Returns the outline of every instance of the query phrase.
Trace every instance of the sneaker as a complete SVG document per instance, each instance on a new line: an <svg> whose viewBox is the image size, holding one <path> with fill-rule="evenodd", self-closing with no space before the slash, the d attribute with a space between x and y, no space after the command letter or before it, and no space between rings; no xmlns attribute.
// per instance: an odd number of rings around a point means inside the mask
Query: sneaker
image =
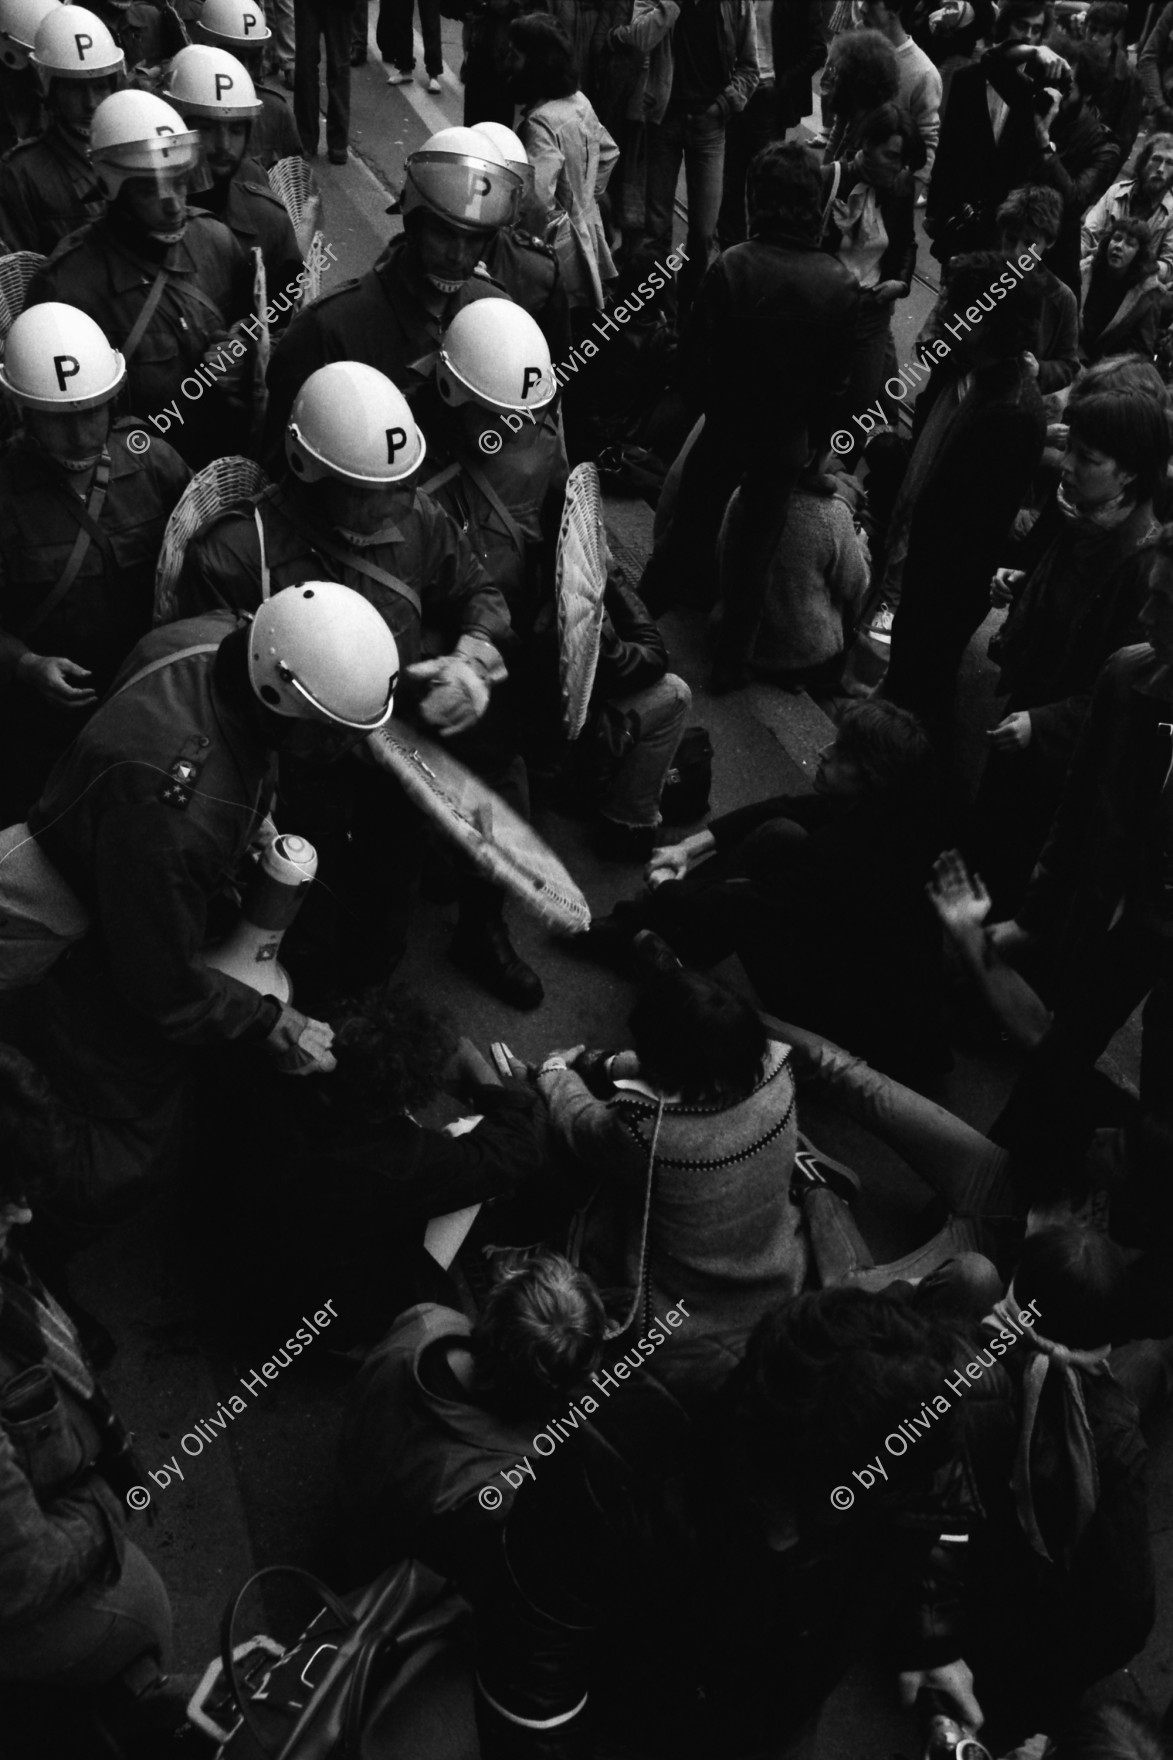
<svg viewBox="0 0 1173 1760"><path fill-rule="evenodd" d="M386 78L387 85L392 86L411 83L413 79L413 73L409 71L405 72L393 65L389 68Z"/></svg>
<svg viewBox="0 0 1173 1760"><path fill-rule="evenodd" d="M442 90L442 86L440 80L435 76L430 76L427 82L426 90L432 94L441 94Z"/></svg>
<svg viewBox="0 0 1173 1760"><path fill-rule="evenodd" d="M895 616L895 610L885 602L881 602L869 622L863 626L864 631L877 641L890 644Z"/></svg>
<svg viewBox="0 0 1173 1760"><path fill-rule="evenodd" d="M795 1154L790 1193L800 1201L809 1192L821 1188L828 1189L845 1204L851 1205L860 1194L861 1182L853 1170L830 1162L811 1149L801 1149Z"/></svg>

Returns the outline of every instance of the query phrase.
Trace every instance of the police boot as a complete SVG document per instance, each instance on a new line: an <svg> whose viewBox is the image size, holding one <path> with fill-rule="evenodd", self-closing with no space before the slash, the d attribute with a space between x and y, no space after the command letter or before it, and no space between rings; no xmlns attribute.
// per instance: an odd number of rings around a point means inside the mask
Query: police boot
<svg viewBox="0 0 1173 1760"><path fill-rule="evenodd" d="M504 896L500 890L478 879L462 885L459 923L451 948L451 956L455 964L479 981L489 991L514 1008L528 1010L538 1007L544 998L543 986L538 976L513 947L503 920Z"/></svg>

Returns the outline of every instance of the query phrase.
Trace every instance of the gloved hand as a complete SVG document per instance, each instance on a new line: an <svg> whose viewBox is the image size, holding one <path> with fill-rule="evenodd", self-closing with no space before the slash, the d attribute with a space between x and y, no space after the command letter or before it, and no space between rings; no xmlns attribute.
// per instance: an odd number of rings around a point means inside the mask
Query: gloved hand
<svg viewBox="0 0 1173 1760"><path fill-rule="evenodd" d="M329 1073L336 1069L336 1061L332 1053L333 1029L326 1023L311 1018L290 1006L285 1005L276 1025L265 1041L278 1068L284 1073L300 1076Z"/></svg>
<svg viewBox="0 0 1173 1760"><path fill-rule="evenodd" d="M407 675L431 686L420 707L422 719L445 739L466 730L478 722L488 706L489 687L480 669L468 659L456 654L414 664L406 669Z"/></svg>

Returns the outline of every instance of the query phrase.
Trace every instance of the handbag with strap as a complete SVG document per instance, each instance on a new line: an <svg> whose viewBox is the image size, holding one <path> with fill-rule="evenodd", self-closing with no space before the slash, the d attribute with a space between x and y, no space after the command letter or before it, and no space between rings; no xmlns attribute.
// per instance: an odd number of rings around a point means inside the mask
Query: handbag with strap
<svg viewBox="0 0 1173 1760"><path fill-rule="evenodd" d="M221 1624L221 1656L210 1667L189 1706L190 1721L218 1742L217 1760L479 1760L473 1704L469 1609L452 1587L417 1560L399 1562L348 1603L310 1574L290 1566L271 1566L256 1573L230 1601ZM282 1578L318 1607L315 1616L288 1647L267 1636L237 1643L238 1616L246 1597L260 1585L270 1588Z"/></svg>

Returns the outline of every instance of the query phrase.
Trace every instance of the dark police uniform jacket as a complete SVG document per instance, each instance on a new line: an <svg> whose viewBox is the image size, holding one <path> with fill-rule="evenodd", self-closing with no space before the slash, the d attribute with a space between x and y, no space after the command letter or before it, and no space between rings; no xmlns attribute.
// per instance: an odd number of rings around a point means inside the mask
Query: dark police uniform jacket
<svg viewBox="0 0 1173 1760"><path fill-rule="evenodd" d="M294 286L304 263L286 206L269 184L262 167L246 157L231 181L223 208L211 214L224 224L250 256L255 247L260 250L265 269L268 303L272 302ZM286 308L290 311L300 289L295 289ZM203 211L199 198L193 198L196 209Z"/></svg>
<svg viewBox="0 0 1173 1760"><path fill-rule="evenodd" d="M425 653L449 653L462 633L480 631L499 649L509 640L509 610L458 527L429 496L417 492L412 513L398 528L387 527L381 544L351 551L352 564L315 548L315 527L297 497L298 485L291 478L258 498L272 593L307 580L334 579L360 592L380 613L396 638L401 668L411 664ZM261 601L261 551L254 512L226 514L188 547L180 587L180 605L188 615L216 606L250 613ZM407 598L362 570L365 562L412 587L422 604L423 622ZM346 550L345 538L322 527L316 529L334 550Z"/></svg>
<svg viewBox="0 0 1173 1760"><path fill-rule="evenodd" d="M197 468L213 457L240 449L223 397L193 376L214 334L249 316L252 309L252 264L239 243L220 221L190 210L182 239L167 250L162 264L166 279L165 289L129 361L125 396L128 406L144 423L178 400L184 421L163 430L188 463ZM64 239L30 287L27 306L55 299L80 308L98 323L114 347L124 349L159 272L160 264L138 253L112 225L109 215ZM181 390L186 379L190 396Z"/></svg>
<svg viewBox="0 0 1173 1760"><path fill-rule="evenodd" d="M267 171L280 160L290 157L304 157L304 150L291 108L283 92L278 89L257 81L254 88L262 106L261 114L254 120L249 140L249 156Z"/></svg>
<svg viewBox="0 0 1173 1760"><path fill-rule="evenodd" d="M99 947L112 996L149 1036L178 1048L264 1040L276 1024L281 1005L233 978L203 966L200 955L208 940L208 907L234 878L272 797L275 765L256 705L243 692L226 690L223 661L215 650L238 620L222 612L165 626L145 637L130 654L114 682L119 687L157 659L199 645L214 649L171 662L106 700L56 767L27 821L42 848L92 914L93 928L87 940ZM55 967L50 984L74 956Z"/></svg>
<svg viewBox="0 0 1173 1760"><path fill-rule="evenodd" d="M0 793L11 818L20 819L37 796L53 764L84 726L88 712L54 706L13 677L22 648L13 637L37 654L67 657L93 674L88 684L102 696L131 649L151 628L155 568L167 521L192 475L177 453L160 438L140 452L142 429L129 419L115 425L108 439L109 481L97 521L100 537L92 535L71 588L42 621L33 622L67 565L80 529L72 504L83 507L66 474L52 467L36 449L17 438L0 455L0 742L8 755Z"/></svg>
<svg viewBox="0 0 1173 1760"><path fill-rule="evenodd" d="M404 254L407 240L401 236L393 240L376 267L321 298L296 317L271 359L268 375L269 401L267 417L265 454L278 450L296 395L313 371L334 361L351 360L367 364L386 375L408 398L431 378L431 369L414 365L438 347L440 337L457 312L479 298L509 296L486 275L476 273L451 298L438 318L426 308L411 257Z"/></svg>
<svg viewBox="0 0 1173 1760"><path fill-rule="evenodd" d="M12 250L29 250L48 256L65 237L102 215L107 204L89 163L70 149L67 139L54 128L37 138L22 142L6 154L0 166L0 235Z"/></svg>

